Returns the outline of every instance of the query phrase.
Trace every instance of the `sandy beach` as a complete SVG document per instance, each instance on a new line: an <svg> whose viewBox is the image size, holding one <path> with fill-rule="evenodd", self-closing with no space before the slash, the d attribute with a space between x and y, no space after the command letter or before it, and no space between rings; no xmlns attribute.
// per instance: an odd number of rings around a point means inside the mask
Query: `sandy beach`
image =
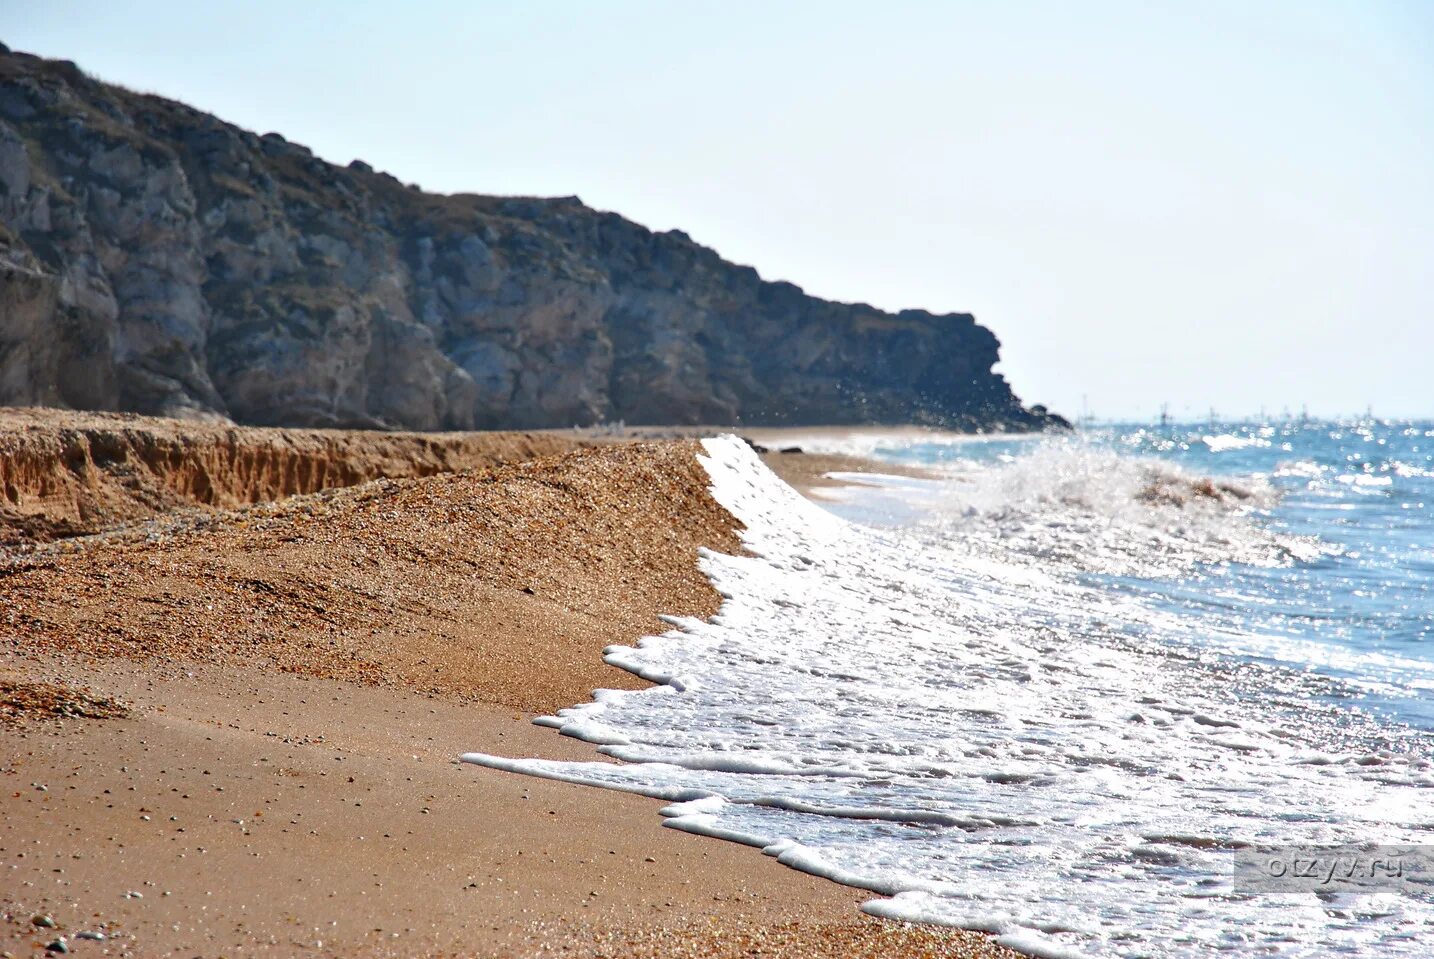
<svg viewBox="0 0 1434 959"><path fill-rule="evenodd" d="M808 956L1009 955L975 934L877 921L856 911L866 894L792 871L753 850L660 828L656 801L457 765L463 751L590 760L593 748L530 724L531 717L585 700L594 687L639 687L641 680L602 663L601 648L663 629L656 614L711 615L720 599L696 567L696 548L740 549L731 517L710 499L694 442L616 443L531 460L523 450L477 470L365 483L235 509L204 506L155 513L99 535L12 547L0 568L0 737L6 743L0 835L0 950L35 956L60 939L77 955ZM79 485L103 483L85 464ZM821 471L805 459L793 477Z"/></svg>

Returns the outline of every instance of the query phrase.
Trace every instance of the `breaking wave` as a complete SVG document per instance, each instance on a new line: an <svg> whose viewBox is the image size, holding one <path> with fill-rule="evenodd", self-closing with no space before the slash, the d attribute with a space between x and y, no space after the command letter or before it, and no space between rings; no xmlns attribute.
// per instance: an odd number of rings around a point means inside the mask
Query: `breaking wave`
<svg viewBox="0 0 1434 959"><path fill-rule="evenodd" d="M850 505L853 518L881 522L883 514L928 536L960 541L968 549L1014 562L1033 561L1051 568L1120 575L1167 576L1186 572L1200 564L1227 563L1274 566L1317 557L1323 549L1312 537L1274 534L1257 519L1279 499L1274 488L1263 479L1234 480L1198 474L1166 461L1122 455L1077 439L1057 438L1026 443L1020 454L1002 453L990 461L966 458L944 464L942 479L888 481L878 493L840 488L819 492Z"/></svg>

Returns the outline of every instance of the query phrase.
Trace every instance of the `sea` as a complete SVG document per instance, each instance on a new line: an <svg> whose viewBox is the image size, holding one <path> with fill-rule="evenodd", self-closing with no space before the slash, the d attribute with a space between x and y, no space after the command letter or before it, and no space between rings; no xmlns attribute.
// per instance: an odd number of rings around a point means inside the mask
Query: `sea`
<svg viewBox="0 0 1434 959"><path fill-rule="evenodd" d="M891 474L846 474L814 504L776 479L746 443L732 436L703 441L714 496L745 524L746 556L704 553L700 561L724 600L712 620L670 619L670 632L606 651L608 661L660 684L644 691L607 691L541 721L623 762L557 762L471 753L470 763L663 798L665 826L753 846L794 868L872 891L867 913L986 931L1019 952L1038 957L1434 956L1434 422L1367 420L1103 425L1067 434L977 437L925 432L818 433L785 441L809 451L850 453L893 464Z"/></svg>

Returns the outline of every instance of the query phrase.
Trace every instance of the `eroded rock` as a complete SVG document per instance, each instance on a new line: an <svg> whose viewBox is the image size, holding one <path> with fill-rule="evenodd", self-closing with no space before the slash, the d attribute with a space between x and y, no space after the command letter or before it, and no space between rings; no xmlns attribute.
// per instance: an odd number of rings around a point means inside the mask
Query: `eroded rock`
<svg viewBox="0 0 1434 959"><path fill-rule="evenodd" d="M426 195L359 161L340 168L276 134L256 136L181 104L94 81L66 62L4 52L0 62L0 403L58 405L271 425L445 429L564 426L597 422L749 424L899 422L1026 429L1058 424L1060 418L1023 407L993 368L999 341L966 314L886 313L866 305L828 303L724 260L678 231L658 233L569 197L552 199Z"/></svg>

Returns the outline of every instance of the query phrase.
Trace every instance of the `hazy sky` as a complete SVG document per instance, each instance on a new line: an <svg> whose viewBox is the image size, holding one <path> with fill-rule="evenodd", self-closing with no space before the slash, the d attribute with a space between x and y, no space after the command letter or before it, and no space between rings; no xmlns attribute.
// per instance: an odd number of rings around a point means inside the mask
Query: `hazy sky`
<svg viewBox="0 0 1434 959"><path fill-rule="evenodd" d="M1163 400L1177 413L1299 410L1434 415L1434 2L897 2L421 2L231 3L2 0L4 41L16 49L72 59L99 77L184 100L257 132L275 130L340 164L357 157L431 191L577 196L658 229L678 227L725 256L828 298L973 313L1003 339L1003 369L1022 397L1076 415L1085 395L1097 415L1152 417Z"/></svg>

